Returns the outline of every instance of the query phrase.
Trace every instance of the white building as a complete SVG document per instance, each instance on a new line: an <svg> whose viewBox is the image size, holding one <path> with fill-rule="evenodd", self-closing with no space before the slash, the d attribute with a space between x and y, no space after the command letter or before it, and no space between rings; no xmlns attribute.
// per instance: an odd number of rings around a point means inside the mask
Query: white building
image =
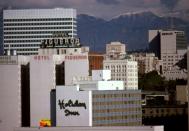
<svg viewBox="0 0 189 131"><path fill-rule="evenodd" d="M0 106L0 130L3 131L13 131L14 128L28 125L28 121L25 121L25 119L29 119L28 115L29 115L29 111L27 109L28 104L27 104L29 95L27 91L29 90L29 88L28 84L24 84L23 81L27 81L27 77L28 76L21 72L23 72L27 66L28 61L29 61L26 57L22 56L23 57L12 56L14 57L8 56L1 56L0 59ZM21 102L25 103L25 107L21 106ZM25 91L25 94L23 94L23 91ZM28 113L24 113L27 112L28 112Z"/></svg>
<svg viewBox="0 0 189 131"><path fill-rule="evenodd" d="M31 126L37 126L39 125L39 121L43 119L50 119L50 91L55 88L56 85L72 85L73 77L78 75L81 76L87 76L88 74L88 55L86 54L82 54L78 55L66 55L40 56L31 56L30 65L30 90L31 98L30 102L31 108Z"/></svg>
<svg viewBox="0 0 189 131"><path fill-rule="evenodd" d="M60 127L63 126L86 126L84 127L93 126L140 126L142 123L141 96L141 92L138 90L133 90L129 91L125 90L104 90L102 89L98 90L94 89L90 90L84 90L80 86L57 86L56 89L56 126ZM104 85L103 88L107 88L108 85Z"/></svg>
<svg viewBox="0 0 189 131"><path fill-rule="evenodd" d="M177 66L175 64L184 57L185 52L186 54L187 48L187 44L184 32L183 31L171 30L150 30L149 33L149 42L150 50L155 53L157 57L161 60L162 60L162 70L163 76L164 76L168 79L186 79L187 77L187 75L185 71L183 70L179 70Z"/></svg>
<svg viewBox="0 0 189 131"><path fill-rule="evenodd" d="M4 10L3 13L3 28L4 50L6 54L13 54L12 52L19 55L34 55L38 54L38 49L40 46L42 40L45 39L49 39L54 37L54 34L68 33L71 37L73 37L77 36L76 15L76 10L74 9L57 8L55 9L34 9L12 10Z"/></svg>
<svg viewBox="0 0 189 131"><path fill-rule="evenodd" d="M88 62L88 56L85 52L84 54L72 55L54 55L50 56L46 55L22 56L0 56L0 65L1 81L0 79L1 85L1 92L0 101L1 105L0 109L1 111L0 116L2 122L0 128L2 129L6 129L14 127L27 126L38 127L40 120L45 119L51 119L50 108L50 94L51 90L55 88L56 85L71 85L73 81L73 77L78 75L81 76L88 76L89 65ZM7 102L11 103L13 104L7 104Z"/></svg>
<svg viewBox="0 0 189 131"><path fill-rule="evenodd" d="M109 70L92 70L92 78L91 76L85 77L74 77L73 82L74 85L77 85L80 90L122 90L126 89L124 87L124 83L123 81L111 80L111 71Z"/></svg>
<svg viewBox="0 0 189 131"><path fill-rule="evenodd" d="M104 60L103 63L103 69L107 70L111 70L111 79L114 80L120 81L124 81L124 85L125 89L132 90L138 90L138 66L136 61L128 60L129 59L125 59L121 60Z"/></svg>

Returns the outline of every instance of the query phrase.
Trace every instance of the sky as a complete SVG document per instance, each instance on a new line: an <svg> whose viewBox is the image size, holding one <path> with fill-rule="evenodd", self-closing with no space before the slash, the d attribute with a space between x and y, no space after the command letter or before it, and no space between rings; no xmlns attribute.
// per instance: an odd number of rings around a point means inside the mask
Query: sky
<svg viewBox="0 0 189 131"><path fill-rule="evenodd" d="M136 12L151 11L155 13L156 14L161 15L170 14L170 12L173 12L178 15L178 12L188 17L189 11L189 0L0 0L0 8L7 9L7 8L12 9L18 9L39 8L72 8L77 9L77 13L80 14L87 14L98 17L106 19L111 19L122 14L128 13L129 12L133 13Z"/></svg>

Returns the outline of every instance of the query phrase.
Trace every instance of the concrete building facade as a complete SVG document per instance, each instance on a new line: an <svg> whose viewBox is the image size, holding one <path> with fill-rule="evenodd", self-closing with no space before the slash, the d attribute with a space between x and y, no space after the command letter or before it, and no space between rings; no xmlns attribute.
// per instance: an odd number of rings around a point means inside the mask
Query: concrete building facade
<svg viewBox="0 0 189 131"><path fill-rule="evenodd" d="M49 56L43 55L25 56L0 56L0 65L1 77L1 102L2 106L1 107L1 111L2 111L0 115L2 115L1 120L2 125L2 129L8 129L8 127L12 127L29 126L34 127L39 126L40 120L45 119L51 119L50 108L50 94L51 90L55 88L56 85L69 85L73 83L73 76L88 76L88 55L84 53L79 55L53 55ZM75 68L79 66L81 68ZM15 110L12 113L11 110ZM10 107L12 104L12 108Z"/></svg>
<svg viewBox="0 0 189 131"><path fill-rule="evenodd" d="M4 48L5 54L10 55L8 54L29 55L36 55L38 54L38 50L43 39L47 39L54 38L55 33L56 34L67 33L71 36L69 37L73 37L77 36L76 15L76 10L74 9L57 8L55 9L40 9L8 10L4 10L3 13L3 34Z"/></svg>
<svg viewBox="0 0 189 131"><path fill-rule="evenodd" d="M21 57L13 56L15 57L5 56L1 56L0 59L0 74L1 72L0 79L0 106L1 104L0 109L1 110L0 115L0 130L13 131L13 128L16 127L27 126L29 121L25 121L25 118L29 119L27 112L29 111L27 107L28 106L26 103L24 108L21 104L22 102L25 103L25 101L28 102L28 96L27 98L29 87L29 85L25 84L24 85L24 81L27 81L28 74L24 76L24 67L28 67L27 66L28 61L26 57Z"/></svg>
<svg viewBox="0 0 189 131"><path fill-rule="evenodd" d="M154 56L156 55L153 53L134 53L136 54L132 54L134 60L138 62L138 71L140 74L144 74L155 70L159 72L160 72L159 65L160 65L159 62L158 58Z"/></svg>
<svg viewBox="0 0 189 131"><path fill-rule="evenodd" d="M81 91L80 89L80 85L79 83L79 87L75 86L68 86L70 87L63 86L65 87L61 86L56 87L56 126L140 126L142 122L141 101L141 96L140 91L113 90L112 91L110 87L109 90L83 90L83 87ZM103 88L107 88L108 85L104 85Z"/></svg>
<svg viewBox="0 0 189 131"><path fill-rule="evenodd" d="M111 70L111 79L113 80L124 81L124 85L125 89L132 90L138 90L138 66L136 61L133 61L128 59L124 59L122 60L104 60L103 63L103 69L107 70Z"/></svg>
<svg viewBox="0 0 189 131"><path fill-rule="evenodd" d="M184 54L186 53L187 49L187 44L184 32L183 31L171 30L150 30L149 33L149 41L150 51L154 52L159 59L162 60L162 75L166 77L166 79L186 79L187 77L186 72L183 70L179 70L179 69L175 64L180 60L184 58Z"/></svg>

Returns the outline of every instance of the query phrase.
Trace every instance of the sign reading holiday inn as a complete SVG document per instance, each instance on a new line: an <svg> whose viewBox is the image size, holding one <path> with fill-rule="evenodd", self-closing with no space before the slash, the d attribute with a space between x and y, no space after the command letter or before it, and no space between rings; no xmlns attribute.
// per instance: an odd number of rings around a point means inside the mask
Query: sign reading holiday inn
<svg viewBox="0 0 189 131"><path fill-rule="evenodd" d="M64 34L60 34L54 35L54 38L50 39L45 39L41 41L41 48L56 48L60 47L58 48L65 47L78 47L82 46L80 44L80 39L78 38L73 38L68 36L70 35L66 34L62 33Z"/></svg>
<svg viewBox="0 0 189 131"><path fill-rule="evenodd" d="M64 98L63 100L58 100L58 103L60 110L64 110L65 116L71 116L69 115L74 116L79 116L80 115L79 111L75 110L71 109L73 110L69 109L69 107L78 107L82 108L87 109L86 104L84 102L80 102L77 100L74 101L72 100L71 99L66 102L65 102Z"/></svg>
<svg viewBox="0 0 189 131"><path fill-rule="evenodd" d="M56 89L56 125L59 126L91 126L92 118L92 105L91 100L92 102L91 92L89 91L79 91L77 87L75 86L57 86Z"/></svg>

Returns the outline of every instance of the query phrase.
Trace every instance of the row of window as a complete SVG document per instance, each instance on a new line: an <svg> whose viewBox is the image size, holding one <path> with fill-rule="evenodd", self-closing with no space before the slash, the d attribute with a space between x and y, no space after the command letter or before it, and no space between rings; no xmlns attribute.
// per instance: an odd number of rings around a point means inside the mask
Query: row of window
<svg viewBox="0 0 189 131"><path fill-rule="evenodd" d="M4 40L4 43L23 43L36 42L41 42L41 40Z"/></svg>
<svg viewBox="0 0 189 131"><path fill-rule="evenodd" d="M17 55L38 55L37 51L36 53L17 53Z"/></svg>
<svg viewBox="0 0 189 131"><path fill-rule="evenodd" d="M58 22L54 23L5 23L4 26L28 26L41 25L70 25L73 23L71 22Z"/></svg>
<svg viewBox="0 0 189 131"><path fill-rule="evenodd" d="M140 104L140 101L111 101L107 102L93 102L93 105L96 106L106 106L119 105L126 105L130 104L131 105L135 105Z"/></svg>
<svg viewBox="0 0 189 131"><path fill-rule="evenodd" d="M141 111L141 108L136 108L130 107L132 108L116 108L108 109L110 108L106 109L95 109L97 110L93 109L93 113L106 113L109 112L107 113L112 112L129 112L129 110L132 114L133 111L137 111L135 112L139 111L137 112ZM139 105L142 103L138 103ZM93 105L95 105L94 103Z"/></svg>
<svg viewBox="0 0 189 131"><path fill-rule="evenodd" d="M113 68L122 68L120 67L125 68L137 68L137 66L135 65L121 65L123 66L119 65L110 65L112 66L108 65L104 67L108 68L106 69Z"/></svg>
<svg viewBox="0 0 189 131"><path fill-rule="evenodd" d="M18 51L38 51L38 49L34 48L36 49L32 48L28 49L29 48L25 49L15 49Z"/></svg>
<svg viewBox="0 0 189 131"><path fill-rule="evenodd" d="M95 121L93 122L94 126L138 126L136 125L141 126L141 121L137 122L133 122L125 123L127 122L119 123L121 122L117 123L112 123L112 122L104 124L103 122L102 124L101 121ZM95 124L94 122L100 122L99 124Z"/></svg>
<svg viewBox="0 0 189 131"><path fill-rule="evenodd" d="M67 27L63 26L64 27L60 26L62 27L29 27L15 28L4 28L4 30L36 30L49 29L72 29L72 27L70 26Z"/></svg>
<svg viewBox="0 0 189 131"><path fill-rule="evenodd" d="M116 72L112 71L112 76L125 76L122 74L120 72ZM128 73L126 74L125 75L126 76L138 76L138 74L136 73Z"/></svg>
<svg viewBox="0 0 189 131"><path fill-rule="evenodd" d="M132 94L130 93L128 94L93 94L93 98L113 98L117 97L115 98L124 97L140 97L140 96L139 92L138 94L136 93Z"/></svg>
<svg viewBox="0 0 189 131"><path fill-rule="evenodd" d="M178 58L180 57L181 58L184 56L182 55L179 56L179 55L172 56L174 55L171 56L163 56L163 58L167 58L165 57L170 58L175 58L173 57Z"/></svg>
<svg viewBox="0 0 189 131"><path fill-rule="evenodd" d="M4 39L13 39L26 38L54 38L54 36L52 35L45 35L47 36L43 35L39 36L31 35L33 36L29 35L31 36L4 36Z"/></svg>
<svg viewBox="0 0 189 131"><path fill-rule="evenodd" d="M4 32L4 36L6 34L58 34L61 33L59 34L64 33L73 33L70 31L28 31L24 32L23 31L19 32ZM74 33L76 33L75 31Z"/></svg>
<svg viewBox="0 0 189 131"><path fill-rule="evenodd" d="M10 45L10 47L39 47L41 45L39 44L13 44L15 45ZM4 47L9 47L9 45L4 45Z"/></svg>
<svg viewBox="0 0 189 131"><path fill-rule="evenodd" d="M124 115L126 116L122 115L118 116L114 115L110 116L98 117L93 117L93 121L104 120L116 120L129 119L135 119L136 121L136 118L140 118L143 117L139 114L135 115L136 114L132 115Z"/></svg>
<svg viewBox="0 0 189 131"><path fill-rule="evenodd" d="M160 109L156 109L146 110L142 110L143 115L144 114L147 113L145 114L152 113L150 114L155 113L161 113L171 114L175 113L173 114L177 113L176 114L178 113L183 114L185 111L186 110L181 108L173 109L166 108L162 108Z"/></svg>
<svg viewBox="0 0 189 131"><path fill-rule="evenodd" d="M27 21L65 21L63 20L68 21L75 20L76 22L76 19L74 18L45 18L41 19L4 19L4 22L14 22Z"/></svg>

